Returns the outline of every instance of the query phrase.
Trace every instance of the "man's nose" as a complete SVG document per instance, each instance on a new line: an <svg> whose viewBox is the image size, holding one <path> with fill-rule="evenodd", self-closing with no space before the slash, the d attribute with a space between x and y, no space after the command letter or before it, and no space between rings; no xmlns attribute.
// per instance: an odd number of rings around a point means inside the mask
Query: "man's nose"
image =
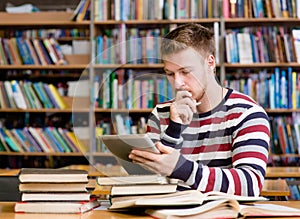
<svg viewBox="0 0 300 219"><path fill-rule="evenodd" d="M175 74L174 78L175 86L176 89L180 89L185 85L183 77L179 74Z"/></svg>

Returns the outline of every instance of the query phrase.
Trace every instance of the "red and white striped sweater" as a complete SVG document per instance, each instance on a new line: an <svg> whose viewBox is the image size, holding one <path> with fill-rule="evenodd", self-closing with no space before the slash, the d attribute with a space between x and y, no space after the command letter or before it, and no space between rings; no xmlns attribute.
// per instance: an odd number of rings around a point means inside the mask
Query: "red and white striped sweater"
<svg viewBox="0 0 300 219"><path fill-rule="evenodd" d="M170 177L180 179L182 182L179 189L196 189L204 192L213 191L220 191L232 194L251 196L258 196L262 188L268 156L270 137L270 132L269 119L263 108L257 105L255 101L246 95L229 89L227 94L221 103L211 111L199 114L195 114L191 123L187 126L176 123L169 119L170 102L158 104L154 109L149 117L147 131L153 141L159 140L166 145L173 147L181 151L181 155L173 172Z"/></svg>

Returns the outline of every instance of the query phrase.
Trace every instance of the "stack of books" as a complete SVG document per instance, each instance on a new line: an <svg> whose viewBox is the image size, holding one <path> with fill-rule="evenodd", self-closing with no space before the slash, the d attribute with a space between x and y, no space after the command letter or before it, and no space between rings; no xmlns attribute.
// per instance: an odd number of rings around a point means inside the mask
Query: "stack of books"
<svg viewBox="0 0 300 219"><path fill-rule="evenodd" d="M137 195L161 194L165 194L172 193L176 192L178 182L179 181L175 179L171 179L167 177L156 174L151 174L147 175L139 175L117 176L109 176L111 177L100 176L96 178L96 185L93 194L107 194L111 197L115 197Z"/></svg>
<svg viewBox="0 0 300 219"><path fill-rule="evenodd" d="M21 193L21 198L20 202L17 202L15 206L15 212L38 213L83 213L92 209L100 205L97 199L91 196L86 187L88 183L88 172L84 170L58 169L36 168L22 168L19 174L19 190Z"/></svg>

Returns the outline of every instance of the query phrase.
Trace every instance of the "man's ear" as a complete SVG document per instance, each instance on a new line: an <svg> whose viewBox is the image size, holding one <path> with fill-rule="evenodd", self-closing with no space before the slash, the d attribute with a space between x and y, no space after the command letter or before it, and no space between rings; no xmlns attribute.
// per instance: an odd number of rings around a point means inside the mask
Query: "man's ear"
<svg viewBox="0 0 300 219"><path fill-rule="evenodd" d="M212 55L209 55L207 58L208 67L212 70L214 70L216 66L215 59L216 58Z"/></svg>

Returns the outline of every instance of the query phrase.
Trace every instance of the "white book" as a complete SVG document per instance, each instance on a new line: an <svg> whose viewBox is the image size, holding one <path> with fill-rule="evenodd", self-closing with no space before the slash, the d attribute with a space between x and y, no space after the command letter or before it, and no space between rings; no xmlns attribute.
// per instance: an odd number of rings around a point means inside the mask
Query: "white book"
<svg viewBox="0 0 300 219"><path fill-rule="evenodd" d="M239 61L242 65L243 64L253 63L252 49L250 35L249 33L237 33L238 47Z"/></svg>
<svg viewBox="0 0 300 219"><path fill-rule="evenodd" d="M298 29L294 29L292 30L292 34L294 41L294 45L296 53L297 62L300 63L300 30Z"/></svg>
<svg viewBox="0 0 300 219"><path fill-rule="evenodd" d="M219 64L220 60L219 62L219 50L220 46L219 37L219 24L218 22L214 22L214 32L215 46L216 50L215 52L216 64ZM192 1L193 3L193 0Z"/></svg>
<svg viewBox="0 0 300 219"><path fill-rule="evenodd" d="M4 86L7 93L9 104L11 109L12 108L16 108L16 104L14 98L12 89L10 81L4 81Z"/></svg>
<svg viewBox="0 0 300 219"><path fill-rule="evenodd" d="M36 128L30 127L28 129L29 131L32 135L37 141L39 145L40 145L44 152L51 152L51 151L41 137L37 131Z"/></svg>
<svg viewBox="0 0 300 219"><path fill-rule="evenodd" d="M17 108L23 109L27 109L28 107L26 103L25 98L20 88L20 86L18 82L14 80L12 82L11 80L11 85L13 96L14 99L16 104Z"/></svg>

